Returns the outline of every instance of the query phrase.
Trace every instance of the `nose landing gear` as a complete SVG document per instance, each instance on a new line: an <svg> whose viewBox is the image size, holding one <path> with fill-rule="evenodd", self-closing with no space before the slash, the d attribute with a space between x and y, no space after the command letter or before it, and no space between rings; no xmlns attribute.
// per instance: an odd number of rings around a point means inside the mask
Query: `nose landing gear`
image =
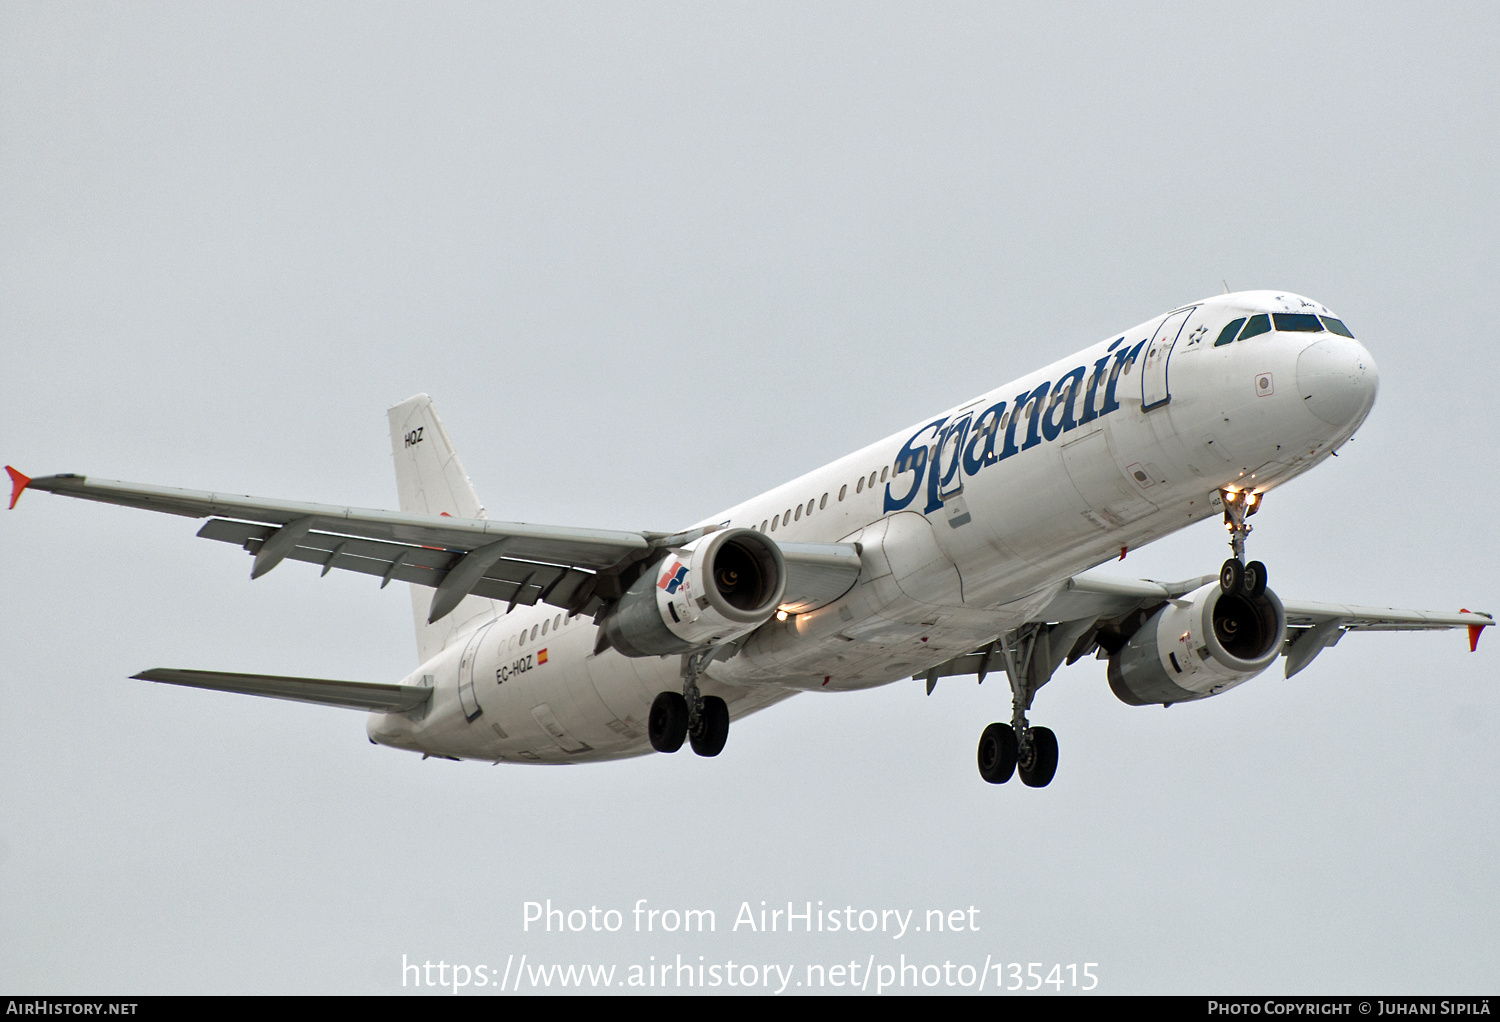
<svg viewBox="0 0 1500 1022"><path fill-rule="evenodd" d="M1233 556L1223 564L1220 574L1220 587L1226 595L1241 595L1253 599L1259 597L1265 590L1267 583L1267 569L1261 561L1245 562L1245 542L1253 528L1245 519L1259 511L1262 495L1248 491L1235 491L1223 489L1220 493L1224 506L1224 520L1230 535L1230 544Z"/></svg>

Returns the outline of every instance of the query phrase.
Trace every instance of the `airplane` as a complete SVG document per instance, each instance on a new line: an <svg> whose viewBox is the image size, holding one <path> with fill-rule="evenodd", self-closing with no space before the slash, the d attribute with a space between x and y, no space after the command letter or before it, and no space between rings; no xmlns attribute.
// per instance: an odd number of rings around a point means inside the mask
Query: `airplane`
<svg viewBox="0 0 1500 1022"><path fill-rule="evenodd" d="M1060 667L1092 654L1104 661L1111 691L1128 705L1169 705L1217 696L1264 672L1281 656L1290 678L1351 631L1467 629L1471 651L1494 616L1282 600L1269 586L1266 565L1247 558L1247 540L1268 493L1334 455L1368 416L1379 384L1375 360L1344 323L1322 304L1288 292L1252 291L1219 295L1176 308L679 531L612 531L489 520L429 397L422 393L388 409L400 511L370 510L111 481L70 474L31 479L10 466L12 510L27 489L209 520L196 535L239 546L252 555L252 580L289 559L410 584L420 665L396 684L155 668L136 679L366 710L369 741L452 760L554 764L617 759L690 747L704 758L720 754L733 721L803 691L855 691L914 677L932 690L940 678L1004 673L1010 683L1012 719L984 727L975 757L983 781L1046 787L1059 765L1055 733L1029 720L1034 698ZM1232 550L1218 573L1172 582L1114 578L1091 570L1205 518L1223 518Z"/></svg>

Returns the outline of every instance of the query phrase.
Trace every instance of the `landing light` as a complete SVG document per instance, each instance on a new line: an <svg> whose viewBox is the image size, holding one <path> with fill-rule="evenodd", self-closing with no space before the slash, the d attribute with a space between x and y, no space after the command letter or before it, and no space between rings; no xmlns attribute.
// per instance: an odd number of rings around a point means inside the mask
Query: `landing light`
<svg viewBox="0 0 1500 1022"><path fill-rule="evenodd" d="M783 610L778 610L775 616L778 621L783 622L787 620L789 616L787 612Z"/></svg>

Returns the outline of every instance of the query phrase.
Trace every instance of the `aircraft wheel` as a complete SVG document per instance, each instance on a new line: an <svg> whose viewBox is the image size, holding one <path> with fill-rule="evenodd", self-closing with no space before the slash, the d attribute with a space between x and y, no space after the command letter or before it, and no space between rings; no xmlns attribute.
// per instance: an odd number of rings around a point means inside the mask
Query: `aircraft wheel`
<svg viewBox="0 0 1500 1022"><path fill-rule="evenodd" d="M1008 724L992 723L983 732L979 743L977 757L980 776L986 781L993 784L1001 784L1009 780L1015 770L1017 761L1017 742L1014 729Z"/></svg>
<svg viewBox="0 0 1500 1022"><path fill-rule="evenodd" d="M1244 586L1246 579L1246 572L1245 565L1235 557L1224 561L1219 577L1221 589L1226 595L1234 595L1240 592Z"/></svg>
<svg viewBox="0 0 1500 1022"><path fill-rule="evenodd" d="M1262 562L1252 561L1244 567L1243 595L1250 599L1255 599L1263 594L1267 586L1267 572L1266 567Z"/></svg>
<svg viewBox="0 0 1500 1022"><path fill-rule="evenodd" d="M1027 730L1027 752L1016 765L1021 781L1029 787L1046 787L1054 777L1058 762L1058 745L1054 734L1050 729L1043 727L1034 727Z"/></svg>
<svg viewBox="0 0 1500 1022"><path fill-rule="evenodd" d="M700 756L709 757L717 756L726 745L730 724L730 715L725 700L716 696L704 696L702 703L701 725L697 734L690 735L691 746L694 752Z"/></svg>
<svg viewBox="0 0 1500 1022"><path fill-rule="evenodd" d="M653 701L648 718L648 736L655 751L669 753L679 751L687 735L688 713L686 700L680 693L662 692Z"/></svg>

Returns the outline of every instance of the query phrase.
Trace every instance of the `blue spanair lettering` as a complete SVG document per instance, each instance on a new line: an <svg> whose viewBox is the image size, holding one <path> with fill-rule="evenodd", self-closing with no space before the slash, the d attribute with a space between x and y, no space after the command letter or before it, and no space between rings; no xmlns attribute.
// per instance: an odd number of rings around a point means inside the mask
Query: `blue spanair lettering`
<svg viewBox="0 0 1500 1022"><path fill-rule="evenodd" d="M1016 445L1015 436L1019 424L1027 401L1036 393L1045 394L1050 387L1050 383L1042 385L1037 392L1027 391L1017 395L1014 400L1009 422L1006 428L1005 443L996 460L1003 460L1018 453L1021 448Z"/></svg>
<svg viewBox="0 0 1500 1022"><path fill-rule="evenodd" d="M1046 440L1051 441L1055 440L1064 432L1076 428L1077 423L1074 417L1074 406L1078 393L1081 388L1086 367L1079 366L1062 377L1054 387L1052 399L1042 421L1042 431ZM1054 421L1055 413L1060 406L1063 410L1062 421Z"/></svg>
<svg viewBox="0 0 1500 1022"><path fill-rule="evenodd" d="M1043 384L1031 393L1030 412L1028 419L1027 441L1020 447L1023 452L1041 444L1040 426L1041 418L1046 406L1051 387L1050 382ZM1026 407L1018 401L1017 408Z"/></svg>
<svg viewBox="0 0 1500 1022"><path fill-rule="evenodd" d="M996 463L998 459L994 450L995 438L1001 418L1007 406L1007 402L1003 400L984 411L976 421L963 457L963 469L966 474L972 476L985 466Z"/></svg>
<svg viewBox="0 0 1500 1022"><path fill-rule="evenodd" d="M1079 419L1079 424L1084 424L1094 420L1098 415L1094 408L1094 401L1098 386L1106 373L1106 367L1111 355L1107 354L1094 364L1094 372L1090 375L1086 392L1083 412ZM1121 342L1117 341L1109 349L1110 351Z"/></svg>
<svg viewBox="0 0 1500 1022"><path fill-rule="evenodd" d="M1104 415L1121 407L1116 397L1116 389L1124 366L1133 362L1140 351L1146 345L1146 340L1142 340L1134 348L1127 350L1122 348L1116 354L1114 364L1111 368L1106 390L1104 403L1100 410L1099 415Z"/></svg>
<svg viewBox="0 0 1500 1022"><path fill-rule="evenodd" d="M944 503L943 493L958 473L961 465L964 440L972 420L971 416L967 415L943 428L939 434L935 450L933 469L928 476L928 503L923 513L930 513L942 507ZM942 462L943 453L948 446L952 439L952 462L945 467Z"/></svg>
<svg viewBox="0 0 1500 1022"><path fill-rule="evenodd" d="M937 432L948 420L944 416L919 429L908 441L897 456L895 463L895 475L886 487L883 513L902 510L912 502L921 488L928 459L928 451L925 442L920 447L914 447L920 438L930 431ZM910 491L900 498L894 496L893 489L898 477L908 471L914 472Z"/></svg>

